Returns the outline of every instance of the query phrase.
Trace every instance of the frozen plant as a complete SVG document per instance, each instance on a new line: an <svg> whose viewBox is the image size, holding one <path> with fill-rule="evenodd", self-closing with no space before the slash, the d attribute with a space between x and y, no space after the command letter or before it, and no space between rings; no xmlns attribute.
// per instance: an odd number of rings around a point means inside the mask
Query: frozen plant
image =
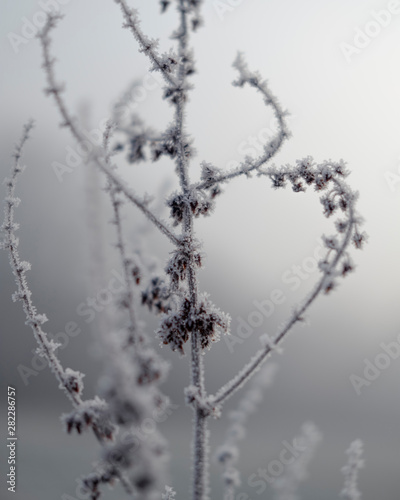
<svg viewBox="0 0 400 500"><path fill-rule="evenodd" d="M238 76L233 85L240 87L248 86L256 90L275 116L278 126L275 136L264 145L263 153L256 159L247 158L233 171L224 171L208 161L201 162L201 177L194 180L190 170L195 154L192 138L186 127L186 108L192 88L190 77L197 70L190 42L191 36L202 24L201 10L204 0L174 0L160 1L162 13L174 4L180 21L172 36L177 47L163 53L159 52L158 41L148 37L141 29L138 12L130 7L126 0L114 0L121 11L125 27L131 32L141 52L150 61L152 70L160 73L165 83L163 97L172 106L173 116L166 130L152 131L137 115L126 121L116 109L104 132L104 141L87 154L84 162L96 165L105 176L113 211L117 247L125 279L125 294L118 299L127 321L121 330L118 320L99 338L104 356L104 373L99 385L99 395L91 400L83 399L83 374L62 366L57 356L57 346L42 329L47 317L36 312L25 277L30 265L19 258L14 209L19 201L14 194L16 181L21 172L21 154L32 124L26 126L23 137L17 148L11 175L6 181L8 192L5 202L4 247L8 252L18 288L13 298L22 301L28 323L36 337L39 354L45 358L72 404L72 413L62 416L67 432L92 430L103 450L98 467L83 479L84 487L93 500L100 496L102 486L119 480L129 497L140 499L175 499L175 491L164 484L164 471L168 458L164 441L156 429L152 440L140 440L136 431L142 421L167 408L168 398L161 393L160 385L166 375L167 368L154 349L137 313L140 303L160 318L157 336L160 342L182 355L190 351L191 378L185 391L186 399L194 414L192 500L209 499L209 417L221 417L224 403L253 377L270 355L275 351L319 295L329 293L336 288L338 281L354 269L349 253L350 244L361 249L366 237L360 230L361 220L356 211L357 194L351 190L346 181L349 173L343 160L316 162L310 156L281 167L269 165L290 135L286 121L287 115L261 75L249 69L243 55L239 53L234 63ZM275 189L290 187L295 194L311 189L319 194L324 215L330 219L337 215L334 234L322 237L327 252L319 263L320 276L312 291L278 329L273 337L262 336L262 346L237 374L214 394L207 392L204 368L204 356L221 335L229 335L230 317L215 305L208 294L199 289L198 272L203 263L202 243L196 238L196 219L210 215L228 183L238 177L252 177L253 173L260 178L267 177ZM167 195L166 204L170 213L170 221L160 219L148 198L139 196L120 175L112 159L115 154L125 154L129 163L155 161L164 156L174 162L180 189ZM160 275L149 273L139 254L133 254L126 241L120 209L123 203L130 203L147 217L149 223L164 235L173 249ZM83 129L69 111L64 98L65 87L56 77L51 35L62 16L52 13L38 35L42 50L44 71L47 82L46 94L52 98L61 116L62 126L67 128L81 147L85 141ZM261 388L266 381L252 388L236 416L243 425L261 396ZM278 496L303 479L307 456L291 468ZM234 487L238 481L238 472L233 465L239 439L230 437L229 450L231 461L225 469L225 479ZM308 427L303 430L314 445L317 434Z"/></svg>

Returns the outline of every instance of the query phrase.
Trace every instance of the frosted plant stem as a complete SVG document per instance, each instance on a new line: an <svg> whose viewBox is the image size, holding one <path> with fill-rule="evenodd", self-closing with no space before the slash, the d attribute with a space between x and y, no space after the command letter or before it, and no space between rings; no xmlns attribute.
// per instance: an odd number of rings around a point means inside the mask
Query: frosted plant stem
<svg viewBox="0 0 400 500"><path fill-rule="evenodd" d="M188 194L190 184L188 172L188 167L184 149L184 119L185 103L183 91L185 84L185 65L183 61L186 55L188 40L187 14L184 0L179 0L178 10L180 11L179 52L178 82L182 90L176 105L176 122L178 130L178 149L177 168L183 193ZM207 441L206 437L207 431L206 413L195 403L194 410L193 465L193 500L206 500L208 479L207 474ZM205 398L204 375L204 365L200 349L200 342L198 336L198 332L194 330L191 337L191 384L198 389L199 398ZM188 282L190 298L192 307L196 308L198 300L198 292L197 277L193 259L193 251L192 249L188 273ZM187 203L184 211L183 231L184 237L191 243L193 239L193 216Z"/></svg>
<svg viewBox="0 0 400 500"><path fill-rule="evenodd" d="M63 85L57 84L54 72L54 63L55 61L50 52L51 40L49 34L56 25L61 16L56 14L49 14L45 25L38 35L42 47L43 63L43 67L46 75L48 87L46 90L47 94L53 95L56 104L63 120L62 126L69 128L73 136L80 145L84 144L85 139L68 111L61 94L64 90ZM105 158L105 153L102 148L97 148L93 152L86 160L92 161L106 174L111 178L116 187L135 205L141 210L144 214L164 235L168 237L173 244L178 245L179 241L169 228L152 213L147 207L145 202L139 199L133 191L127 187L125 182L113 170L111 166L107 165Z"/></svg>
<svg viewBox="0 0 400 500"><path fill-rule="evenodd" d="M125 0L114 0L120 7L126 22L124 26L131 31L138 42L141 52L145 53L153 64L154 68L160 71L167 83L173 85L177 85L175 78L169 73L156 51L157 42L149 39L145 36L140 28L136 10L129 8Z"/></svg>
<svg viewBox="0 0 400 500"><path fill-rule="evenodd" d="M31 266L27 263L21 261L18 250L18 240L14 234L17 226L14 222L14 208L20 201L14 197L16 184L19 176L25 169L19 165L23 150L34 122L29 122L24 128L24 132L21 141L17 146L14 157L15 161L10 177L7 181L8 188L5 212L5 222L2 229L6 234L6 239L3 245L9 251L11 267L13 271L18 288L14 298L22 301L28 324L32 329L36 340L39 346L40 353L46 360L57 380L75 409L79 410L84 404L80 394L75 390L71 381L69 369L64 369L55 352L58 345L48 338L47 334L43 331L41 326L47 319L45 315L38 314L31 298L31 293L26 278L26 272ZM132 489L130 483L118 470L117 475L127 495L132 495ZM96 424L92 425L93 432L100 444L104 446L104 439L98 430Z"/></svg>
<svg viewBox="0 0 400 500"><path fill-rule="evenodd" d="M7 195L5 213L5 221L3 226L3 230L6 234L6 238L3 246L9 250L10 262L18 288L18 293L12 298L21 300L23 304L23 308L27 318L27 324L31 327L42 354L45 358L58 381L75 408L78 408L82 402L80 396L69 389L67 384L65 371L55 353L57 344L48 339L47 334L43 331L41 326L47 319L45 315L38 314L36 308L32 302L31 295L26 278L26 271L30 269L30 264L21 261L18 250L18 240L13 232L19 227L14 221L14 207L19 203L19 199L14 197L16 184L19 176L23 171L20 162L24 147L29 137L29 134L33 126L33 122L29 122L24 128L23 136L16 148L13 165L10 178L6 180L7 188Z"/></svg>
<svg viewBox="0 0 400 500"><path fill-rule="evenodd" d="M108 176L108 191L109 189L114 215L114 222L116 227L117 239L117 247L119 252L124 275L127 297L126 296L127 301L129 320L130 321L128 343L134 345L136 349L138 345L137 331L138 331L137 325L136 312L134 306L134 296L132 279L130 275L130 270L129 263L126 252L126 248L123 236L122 227L120 208L120 202L117 198L117 194L116 189L113 184L112 179ZM108 166L111 166L110 162L109 143L112 131L112 125L108 123L103 136L103 148L106 153L105 160Z"/></svg>
<svg viewBox="0 0 400 500"><path fill-rule="evenodd" d="M272 159L279 151L284 142L291 136L286 121L287 112L282 109L280 103L270 90L266 81L263 81L258 73L254 72L250 72L244 59L243 55L239 53L233 65L239 73L239 78L233 83L235 86L242 87L247 84L259 91L264 98L264 101L267 106L271 107L278 124L278 130L276 136L264 145L264 153L256 159L252 160L248 158L232 171L227 173L222 173L207 181L196 184L196 189L201 190L205 188L210 189L214 184L224 183L242 175L248 176L251 172L256 171Z"/></svg>

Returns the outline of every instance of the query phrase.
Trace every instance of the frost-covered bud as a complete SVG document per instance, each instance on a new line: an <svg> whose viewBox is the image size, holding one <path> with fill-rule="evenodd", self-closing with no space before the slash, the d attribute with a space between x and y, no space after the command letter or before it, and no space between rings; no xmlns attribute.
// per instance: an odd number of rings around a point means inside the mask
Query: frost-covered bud
<svg viewBox="0 0 400 500"><path fill-rule="evenodd" d="M106 484L113 485L118 476L118 473L115 467L111 466L104 470L93 472L82 479L82 488L84 492L90 493L90 500L97 500L100 496L99 485Z"/></svg>
<svg viewBox="0 0 400 500"><path fill-rule="evenodd" d="M20 224L13 222L11 222L5 221L1 228L2 231L11 233L16 231L20 228Z"/></svg>
<svg viewBox="0 0 400 500"><path fill-rule="evenodd" d="M210 163L205 162L201 162L201 179L204 181L205 185L205 189L209 188L210 186L214 184L219 175L221 175L221 170L216 167Z"/></svg>
<svg viewBox="0 0 400 500"><path fill-rule="evenodd" d="M171 3L170 0L160 0L161 10L162 13L166 12L166 11L170 4Z"/></svg>
<svg viewBox="0 0 400 500"><path fill-rule="evenodd" d="M328 278L325 283L324 286L324 292L325 294L329 294L332 291L337 288L337 284L335 280L334 279Z"/></svg>
<svg viewBox="0 0 400 500"><path fill-rule="evenodd" d="M339 233L344 233L348 227L349 222L345 220L337 220L335 223L336 228Z"/></svg>
<svg viewBox="0 0 400 500"><path fill-rule="evenodd" d="M238 447L230 444L225 444L221 446L216 450L215 458L218 462L224 464L230 463L234 463L238 460L239 452Z"/></svg>
<svg viewBox="0 0 400 500"><path fill-rule="evenodd" d="M193 188L187 195L183 194L176 194L166 202L171 209L171 216L174 220L174 225L177 225L182 222L184 216L185 210L189 209L196 218L202 215L209 215L213 208L213 200L209 196Z"/></svg>
<svg viewBox="0 0 400 500"><path fill-rule="evenodd" d="M170 207L171 211L171 216L174 221L175 226L182 222L184 214L184 210L185 206L184 196L181 194L179 194L174 196L174 197L167 201L167 205Z"/></svg>
<svg viewBox="0 0 400 500"><path fill-rule="evenodd" d="M147 305L150 311L154 311L157 313L164 313L168 312L171 308L170 301L170 293L166 284L163 278L156 276L151 279L148 285L144 291L142 291L142 295L141 297L143 305Z"/></svg>
<svg viewBox="0 0 400 500"><path fill-rule="evenodd" d="M200 338L200 344L202 349L209 348L212 341L219 341L219 331L227 332L229 327L230 317L224 314L215 307L209 300L206 294L200 299L198 307L193 308L190 302L186 297L182 302L178 312L171 312L165 316L158 331L158 334L164 344L169 344L172 350L177 350L184 354L183 345L189 338L189 333L196 331Z"/></svg>
<svg viewBox="0 0 400 500"><path fill-rule="evenodd" d="M276 171L271 173L270 175L271 181L272 179L272 184L275 189L277 189L285 186L286 180L285 174L276 170Z"/></svg>
<svg viewBox="0 0 400 500"><path fill-rule="evenodd" d="M191 385L184 389L185 401L187 405L192 405L199 397L199 388L195 386Z"/></svg>
<svg viewBox="0 0 400 500"><path fill-rule="evenodd" d="M292 190L295 192L304 192L305 190L305 188L301 182L296 182L292 183Z"/></svg>
<svg viewBox="0 0 400 500"><path fill-rule="evenodd" d="M61 348L61 344L54 341L54 340L50 340L46 342L46 348L48 349L45 349L44 345L36 349L35 352L39 357L43 357L44 359L47 355L48 350L52 353L56 351L60 346Z"/></svg>
<svg viewBox="0 0 400 500"><path fill-rule="evenodd" d="M107 440L112 439L115 429L114 425L110 422L108 409L106 403L98 397L94 398L96 399L84 401L79 408L71 413L62 415L61 419L66 427L66 430L69 434L72 430L76 430L79 434L90 426L95 430L96 434Z"/></svg>
<svg viewBox="0 0 400 500"><path fill-rule="evenodd" d="M9 206L10 207L18 207L21 201L20 198L15 197L11 196L7 196L5 199L5 201Z"/></svg>
<svg viewBox="0 0 400 500"><path fill-rule="evenodd" d="M15 292L12 294L12 298L13 302L17 302L19 300L27 300L31 296L31 292L28 290L24 291L19 291Z"/></svg>
<svg viewBox="0 0 400 500"><path fill-rule="evenodd" d="M24 273L30 270L31 269L31 265L29 262L25 261L21 261L16 267L16 272L19 274Z"/></svg>
<svg viewBox="0 0 400 500"><path fill-rule="evenodd" d="M300 177L302 177L308 185L312 184L315 180L316 174L315 176L315 172L313 169L312 164L313 162L311 157L307 157L307 158L300 160L297 161L297 171Z"/></svg>
<svg viewBox="0 0 400 500"><path fill-rule="evenodd" d="M173 289L177 289L179 282L185 280L187 274L187 270L189 266L191 261L189 253L184 250L180 249L175 252L173 256L169 261L165 269L166 273L170 276ZM201 262L202 262L200 253L196 252L192 257L192 261L195 267L201 267Z"/></svg>
<svg viewBox="0 0 400 500"><path fill-rule="evenodd" d="M171 52L170 53L166 53L162 55L159 59L158 63L160 64L162 70L166 72L167 73L172 73L173 71L176 67L178 63L176 55ZM159 66L158 65L153 69L158 71L159 67Z"/></svg>
<svg viewBox="0 0 400 500"><path fill-rule="evenodd" d="M348 172L345 167L346 167L346 162L345 164L344 160L340 160L339 163L336 163L333 168L335 173L340 176L344 177L348 176Z"/></svg>
<svg viewBox="0 0 400 500"><path fill-rule="evenodd" d="M210 347L212 341L219 341L219 331L226 333L228 332L230 321L230 317L222 312L209 300L208 295L204 294L202 299L201 299L197 310L190 320L189 324L193 321L193 327L200 335L200 344L203 349Z"/></svg>
<svg viewBox="0 0 400 500"><path fill-rule="evenodd" d="M77 371L75 371L69 368L68 367L65 371L65 377L64 384L68 391L72 392L79 393L81 394L83 390L83 380L84 374L81 373Z"/></svg>
<svg viewBox="0 0 400 500"><path fill-rule="evenodd" d="M338 204L340 209L345 212L348 208L349 206L349 202L347 197L345 196L340 196Z"/></svg>
<svg viewBox="0 0 400 500"><path fill-rule="evenodd" d="M336 237L334 236L329 237L323 236L323 242L326 247L331 250L338 250L339 246L339 243Z"/></svg>
<svg viewBox="0 0 400 500"><path fill-rule="evenodd" d="M173 351L177 350L182 354L184 354L183 344L187 342L189 338L189 331L187 325L188 319L190 312L190 300L184 299L179 311L176 312L172 311L164 315L157 333L164 345L169 345Z"/></svg>
<svg viewBox="0 0 400 500"><path fill-rule="evenodd" d="M361 233L357 230L354 234L352 238L352 241L355 247L355 248L360 249L362 248L367 238L365 232Z"/></svg>
<svg viewBox="0 0 400 500"><path fill-rule="evenodd" d="M327 163L325 163L317 167L318 168L319 174L325 183L326 183L332 179L333 177L333 173L331 168L329 164Z"/></svg>
<svg viewBox="0 0 400 500"><path fill-rule="evenodd" d="M354 267L350 259L346 259L342 264L342 269L341 273L343 277L348 276L346 275L354 270Z"/></svg>
<svg viewBox="0 0 400 500"><path fill-rule="evenodd" d="M39 327L49 320L45 314L36 314L29 318L28 318L26 322L24 323L35 328Z"/></svg>
<svg viewBox="0 0 400 500"><path fill-rule="evenodd" d="M227 486L234 487L239 487L241 483L240 476L240 474L238 470L234 468L228 468L228 469L224 471L223 476L222 475L224 482Z"/></svg>
<svg viewBox="0 0 400 500"><path fill-rule="evenodd" d="M317 191L324 190L327 186L326 180L320 175L318 175L315 179L314 184L315 182L315 190Z"/></svg>
<svg viewBox="0 0 400 500"><path fill-rule="evenodd" d="M168 363L160 359L157 355L153 349L141 349L140 354L138 357L138 373L137 377L138 385L148 385L156 381L162 380L164 378L169 367Z"/></svg>
<svg viewBox="0 0 400 500"><path fill-rule="evenodd" d="M322 196L324 197L321 197L320 201L323 206L324 210L324 214L326 217L330 217L336 210L338 206L331 197L327 196Z"/></svg>
<svg viewBox="0 0 400 500"><path fill-rule="evenodd" d="M132 461L133 457L132 450L136 448L137 444L128 440L116 443L112 446L105 450L104 454L104 458L106 462L113 466L113 467L127 469L132 465Z"/></svg>
<svg viewBox="0 0 400 500"><path fill-rule="evenodd" d="M146 156L144 152L144 146L146 145L147 139L146 135L143 133L134 136L130 138L129 143L129 149L127 158L129 163L135 163L146 160Z"/></svg>

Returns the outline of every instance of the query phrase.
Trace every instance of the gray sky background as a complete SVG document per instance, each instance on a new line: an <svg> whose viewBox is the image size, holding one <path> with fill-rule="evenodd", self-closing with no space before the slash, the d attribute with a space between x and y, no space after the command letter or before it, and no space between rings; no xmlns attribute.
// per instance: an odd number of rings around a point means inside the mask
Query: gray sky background
<svg viewBox="0 0 400 500"><path fill-rule="evenodd" d="M253 418L241 459L243 488L252 500L265 497L246 485L248 477L278 455L284 440L291 441L304 421L313 420L325 437L310 470L311 476L302 491L304 500L338 499L346 450L352 439L361 438L365 444L367 466L359 478L364 500L398 500L398 473L400 461L399 398L400 360L394 360L358 397L350 381L351 374L362 375L366 359L373 361L382 351L381 343L395 341L400 333L399 301L400 209L400 6L383 27L376 22L378 13L389 8L390 1L245 0L220 17L213 0L207 0L203 11L205 25L192 39L199 71L192 80L195 86L188 109L188 129L198 153L193 163L193 179L198 178L200 161L207 160L224 169L239 161L253 138L263 137L273 117L254 91L230 86L236 75L231 65L240 48L251 66L268 79L272 91L292 114L289 123L293 135L276 158L278 166L311 154L317 161L344 158L353 174L347 180L360 194L358 208L370 240L362 252L351 251L357 268L331 297L322 297L308 313L309 326L295 329L286 342L283 356L277 356L279 371L259 413ZM76 148L67 131L58 129L60 119L52 102L42 93L45 85L38 42L33 39L13 50L8 34L21 35L25 17L30 23L42 9L37 1L0 0L0 32L1 178L7 176L13 145L20 135L22 124L32 116L37 122L24 158L28 168L17 189L23 202L18 210L22 257L31 262L30 283L38 309L49 316L48 331L59 332L72 320L83 330L59 354L65 364L86 373L87 396L92 394L101 369L90 328L76 308L97 290L88 289L89 241L86 186L90 179L82 165L58 180L52 166L55 162L65 163L67 148ZM203 241L207 264L200 276L201 286L219 307L233 316L232 333L237 333L238 316L246 320L254 309L253 301L266 300L274 289L280 289L286 299L257 330L231 353L224 339L207 354L207 385L211 393L232 376L259 346L259 334L274 331L317 279L317 273L309 273L295 292L282 276L314 255L321 233L331 233L331 222L324 219L317 195L271 190L268 180L238 179L226 187L213 216L197 222L198 236ZM74 496L74 478L88 471L96 455L92 439L63 436L57 417L69 409L48 370L41 371L25 385L18 373L18 365L31 366L34 343L19 305L10 300L15 287L5 252L0 254L1 377L3 406L6 384L17 385L19 413L19 493L12 498L35 500L61 499L64 492ZM66 15L54 35L58 80L66 82L66 100L76 115L87 109L89 131L110 116L112 104L135 78L144 86L137 109L148 124L161 131L171 120L171 109L161 99L161 86L148 85L148 64L130 33L121 29L122 19L116 4L110 0L70 0L62 9ZM190 410L184 407L182 389L188 382L188 358L181 359L164 349L162 353L174 364L165 388L179 408L163 427L171 441L173 482L180 498L186 498L190 477ZM138 193L164 194L176 186L172 164L164 162L121 167L121 173ZM129 3L139 9L144 32L160 39L163 51L172 46L169 36L177 21L174 9L160 17L158 1L135 0ZM170 249L156 233L146 233L142 246L165 262ZM373 33L365 47L345 59L342 43L354 45L357 29ZM132 247L143 224L142 217L132 208L125 213ZM104 239L114 242L107 196L103 196L100 217L104 222ZM119 268L111 250L104 250L108 261L104 287ZM213 445L222 442L224 420L212 423ZM221 498L217 469L213 466L214 499ZM149 318L148 329L152 333L157 323ZM105 498L120 498L118 493L106 492ZM236 397L226 408L234 408Z"/></svg>

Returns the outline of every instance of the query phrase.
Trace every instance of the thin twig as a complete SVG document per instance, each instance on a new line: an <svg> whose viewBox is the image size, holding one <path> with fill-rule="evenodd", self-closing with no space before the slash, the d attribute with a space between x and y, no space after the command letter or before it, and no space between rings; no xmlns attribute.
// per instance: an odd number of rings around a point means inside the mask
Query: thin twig
<svg viewBox="0 0 400 500"><path fill-rule="evenodd" d="M69 128L76 141L81 145L85 142L85 138L78 128L69 112L61 95L64 89L63 85L58 84L55 77L54 66L55 61L50 52L51 40L49 35L51 30L55 28L56 23L63 17L57 14L48 14L47 21L45 25L38 35L42 47L43 65L46 74L48 87L46 93L53 96L63 120L62 126ZM179 245L179 240L167 226L167 225L156 217L148 208L145 201L139 199L133 191L127 187L125 182L113 170L105 161L105 153L103 148L98 147L87 157L87 161L92 161L106 174L110 177L117 188L122 191L125 196L144 213L145 216L175 245Z"/></svg>

